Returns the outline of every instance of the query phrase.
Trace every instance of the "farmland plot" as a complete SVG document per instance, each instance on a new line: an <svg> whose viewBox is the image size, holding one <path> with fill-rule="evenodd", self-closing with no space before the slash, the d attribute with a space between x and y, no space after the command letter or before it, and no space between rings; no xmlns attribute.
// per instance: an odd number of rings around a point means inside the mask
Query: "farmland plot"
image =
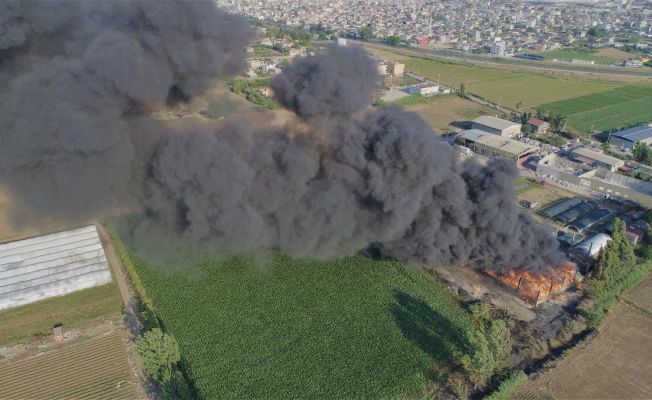
<svg viewBox="0 0 652 400"><path fill-rule="evenodd" d="M146 398L140 389L134 370L134 366L130 363L126 350L127 332L119 330L89 339L83 339L43 353L22 359L0 363L0 399L126 399L142 399Z"/></svg>
<svg viewBox="0 0 652 400"><path fill-rule="evenodd" d="M350 257L330 261L298 260L278 255L262 261L249 256L209 261L181 274L172 273L137 262L138 273L166 329L177 338L199 392L207 399L244 398L394 398L419 397L443 384L454 363L453 357L474 350L467 339L473 330L471 318L452 293L429 274L419 269L407 269L398 263L373 261L362 257Z"/></svg>
<svg viewBox="0 0 652 400"><path fill-rule="evenodd" d="M541 108L551 114L560 114L566 116L572 129L582 132L588 132L592 130L597 132L623 128L633 125L647 123L652 121L652 86L627 86L590 95L576 97L571 99L546 104Z"/></svg>
<svg viewBox="0 0 652 400"><path fill-rule="evenodd" d="M652 302L652 293L648 290L652 284L652 275L649 275L625 297L630 302L620 302L609 313L598 334L586 344L574 349L571 354L559 362L558 366L523 386L514 398L520 399L638 399L649 398L652 391L652 370L648 362L652 357L652 311L649 307Z"/></svg>

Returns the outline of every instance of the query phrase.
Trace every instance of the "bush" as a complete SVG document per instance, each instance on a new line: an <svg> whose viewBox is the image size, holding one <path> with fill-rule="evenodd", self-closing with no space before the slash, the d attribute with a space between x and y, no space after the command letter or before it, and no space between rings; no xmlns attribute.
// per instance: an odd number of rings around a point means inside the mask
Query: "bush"
<svg viewBox="0 0 652 400"><path fill-rule="evenodd" d="M143 363L143 368L152 378L161 383L165 384L171 381L174 366L179 362L181 358L179 346L175 338L165 333L158 328L154 328L146 333L136 341L136 351L139 355Z"/></svg>
<svg viewBox="0 0 652 400"><path fill-rule="evenodd" d="M527 380L527 375L521 370L519 370L514 372L506 379L501 383L496 391L488 396L484 396L484 400L508 400L512 398L514 394L521 384Z"/></svg>
<svg viewBox="0 0 652 400"><path fill-rule="evenodd" d="M459 372L455 372L450 374L447 381L447 386L451 391L451 392L457 396L457 398L463 400L469 398L469 386L467 381L463 373Z"/></svg>

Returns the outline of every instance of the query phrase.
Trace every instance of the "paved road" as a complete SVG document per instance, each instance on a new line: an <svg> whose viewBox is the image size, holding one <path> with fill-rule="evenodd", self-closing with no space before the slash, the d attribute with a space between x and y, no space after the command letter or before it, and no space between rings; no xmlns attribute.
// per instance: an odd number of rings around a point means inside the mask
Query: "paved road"
<svg viewBox="0 0 652 400"><path fill-rule="evenodd" d="M353 40L353 42L361 44L364 46L376 47L401 54L419 57L428 56L435 58L463 61L480 64L509 66L541 71L552 71L569 73L590 74L604 74L618 76L640 77L652 79L652 70L648 69L628 69L617 67L611 67L599 65L590 66L586 65L551 63L542 61L531 61L518 59L510 57L499 57L473 54L456 50L440 49L427 49L389 46L378 42L362 42Z"/></svg>

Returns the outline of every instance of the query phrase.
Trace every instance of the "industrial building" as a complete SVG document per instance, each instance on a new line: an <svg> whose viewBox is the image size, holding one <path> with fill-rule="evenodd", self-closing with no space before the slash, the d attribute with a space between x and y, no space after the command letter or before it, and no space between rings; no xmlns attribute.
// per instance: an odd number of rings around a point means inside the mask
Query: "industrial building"
<svg viewBox="0 0 652 400"><path fill-rule="evenodd" d="M601 168L597 167L595 162L588 165L584 162L577 162L554 154L550 154L540 160L535 168L538 176L548 179L573 187L579 187L608 196L611 198L634 202L646 208L652 208L652 184L647 182ZM577 150L573 153L577 154Z"/></svg>
<svg viewBox="0 0 652 400"><path fill-rule="evenodd" d="M615 172L620 167L624 166L625 162L626 161L600 153L587 148L581 147L573 150L572 155L574 161L583 163L591 166L603 168L611 172Z"/></svg>
<svg viewBox="0 0 652 400"><path fill-rule="evenodd" d="M527 157L537 152L537 148L521 142L489 133L478 129L471 129L464 132L458 140L464 146L478 153L491 157L500 157L512 160L522 166Z"/></svg>
<svg viewBox="0 0 652 400"><path fill-rule="evenodd" d="M403 89L407 93L413 95L420 95L427 96L439 94L439 86L425 83L423 84L409 86Z"/></svg>
<svg viewBox="0 0 652 400"><path fill-rule="evenodd" d="M613 214L610 210L603 208L598 208L582 216L569 225L568 228L573 231L580 233L584 233L588 229L604 221Z"/></svg>
<svg viewBox="0 0 652 400"><path fill-rule="evenodd" d="M595 235L590 238L584 240L574 247L573 251L583 256L587 257L596 258L600 250L606 246L611 239L611 238L608 234L600 233Z"/></svg>
<svg viewBox="0 0 652 400"><path fill-rule="evenodd" d="M110 283L112 279L106 257L95 226L88 226L83 228L0 244L0 310L18 306L92 287Z"/></svg>
<svg viewBox="0 0 652 400"><path fill-rule="evenodd" d="M492 116L481 116L472 121L472 125L471 128L480 130L505 137L511 137L519 135L521 132L521 125L513 122Z"/></svg>
<svg viewBox="0 0 652 400"><path fill-rule="evenodd" d="M609 144L616 147L628 150L631 150L636 143L641 142L647 145L652 145L652 127L648 126L638 126L611 134L609 138Z"/></svg>

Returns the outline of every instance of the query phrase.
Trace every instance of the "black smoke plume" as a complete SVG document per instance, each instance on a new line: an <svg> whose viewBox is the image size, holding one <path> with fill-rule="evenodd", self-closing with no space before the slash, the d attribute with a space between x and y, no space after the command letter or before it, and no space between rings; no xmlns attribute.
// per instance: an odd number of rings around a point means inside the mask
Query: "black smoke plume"
<svg viewBox="0 0 652 400"><path fill-rule="evenodd" d="M254 34L244 19L221 12L210 1L40 1L0 0L0 82L4 90L0 95L0 181L15 202L27 208L32 218L45 217L69 218L94 214L108 207L119 207L131 190L126 184L131 178L136 151L131 140L141 134L134 126L138 108L144 104L171 101L200 94L216 76L240 71L244 65L244 47ZM22 215L16 218L18 224L29 216Z"/></svg>
<svg viewBox="0 0 652 400"><path fill-rule="evenodd" d="M238 71L243 65L244 45L251 39L251 31L240 18L219 12L212 2L142 2L7 2L0 4L0 81L9 85L0 102L0 183L36 216L53 214L65 218L81 213L96 213L114 202L120 205L126 191L137 199L143 212L133 230L134 240L144 249L200 248L223 252L237 252L276 249L300 256L327 257L347 255L371 249L378 254L412 263L539 269L562 261L552 234L516 208L511 185L517 170L506 162L495 160L483 167L472 160L460 163L419 116L396 108L369 110L377 78L375 64L362 49L332 46L319 54L294 61L272 80L277 100L296 115L282 128L265 128L255 123L237 122L218 128L200 124L190 131L173 133L160 126L155 146L142 146L139 108L146 104L173 104L201 93L214 77ZM148 157L147 165L140 171L139 156Z"/></svg>

